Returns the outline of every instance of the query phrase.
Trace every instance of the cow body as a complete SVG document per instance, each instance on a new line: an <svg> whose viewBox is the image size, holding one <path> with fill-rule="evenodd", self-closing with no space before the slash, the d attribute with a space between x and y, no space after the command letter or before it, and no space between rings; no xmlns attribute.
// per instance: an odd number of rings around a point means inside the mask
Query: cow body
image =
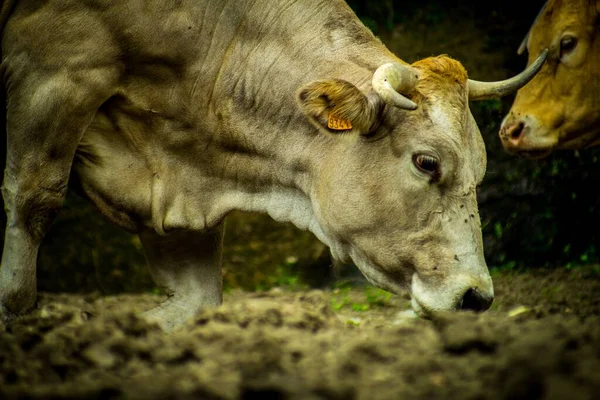
<svg viewBox="0 0 600 400"><path fill-rule="evenodd" d="M422 316L462 308L484 310L490 306L494 293L483 255L475 189L485 172L485 147L467 104L470 83L460 63L445 57L424 60L410 67L395 57L366 29L343 1L244 1L151 1L129 0L120 2L52 0L42 3L24 0L2 8L7 21L3 34L2 52L7 104L8 155L3 187L8 221L0 277L0 313L6 321L30 309L35 301L35 269L37 248L64 199L67 183L88 198L111 221L140 235L152 276L170 295L165 303L146 314L168 328L178 325L203 307L221 304L221 221L232 210L263 212L313 232L339 260L353 261L370 281L392 292L409 289L415 310Z"/></svg>
<svg viewBox="0 0 600 400"><path fill-rule="evenodd" d="M530 84L519 90L510 111L504 120L499 133L504 147L507 151L531 158L543 158L556 149L581 149L600 145L600 2L596 0L550 0L543 7L531 28L519 51L529 50L529 62L533 62L540 49L550 48L548 61Z"/></svg>

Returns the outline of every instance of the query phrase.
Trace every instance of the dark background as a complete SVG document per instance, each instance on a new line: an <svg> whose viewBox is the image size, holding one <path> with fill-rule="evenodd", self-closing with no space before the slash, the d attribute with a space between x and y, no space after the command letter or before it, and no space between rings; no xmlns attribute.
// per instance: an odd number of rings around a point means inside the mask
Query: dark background
<svg viewBox="0 0 600 400"><path fill-rule="evenodd" d="M479 192L480 210L483 226L486 258L490 268L513 269L546 267L569 268L582 264L598 262L597 229L600 213L597 191L600 170L597 163L599 151L559 152L541 161L519 159L504 152L497 136L498 129L515 96L510 96L503 99L471 103L471 109L480 127L488 152L487 174ZM518 56L516 51L544 1L398 1L383 1L348 1L363 22L401 58L410 62L432 55L447 54L462 62L472 78L482 80L500 80L520 72L526 65L526 55ZM38 284L41 291L98 291L105 293L155 290L146 270L139 240L104 221L84 200L69 193L66 205L40 250ZM224 263L226 287L259 290L279 285L292 286L332 282L332 269L324 247L309 233L300 231L288 224L277 224L265 216L234 213L227 220Z"/></svg>

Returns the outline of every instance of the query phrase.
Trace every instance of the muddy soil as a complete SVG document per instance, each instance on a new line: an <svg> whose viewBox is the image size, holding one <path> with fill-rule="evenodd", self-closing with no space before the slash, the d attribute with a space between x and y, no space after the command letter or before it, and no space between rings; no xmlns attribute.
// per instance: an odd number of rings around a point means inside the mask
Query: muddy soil
<svg viewBox="0 0 600 400"><path fill-rule="evenodd" d="M399 295L389 298L379 291L359 287L320 291L288 292L277 290L261 293L229 292L222 307L201 313L180 330L166 334L140 317L138 312L155 306L162 298L154 295L122 295L114 297L50 294L41 294L38 307L31 315L0 329L0 399L33 398L226 399L266 398L322 399L594 399L600 392L600 279L596 268L495 275L497 298L492 310L480 315L464 312L444 316L432 322L411 317L406 299Z"/></svg>

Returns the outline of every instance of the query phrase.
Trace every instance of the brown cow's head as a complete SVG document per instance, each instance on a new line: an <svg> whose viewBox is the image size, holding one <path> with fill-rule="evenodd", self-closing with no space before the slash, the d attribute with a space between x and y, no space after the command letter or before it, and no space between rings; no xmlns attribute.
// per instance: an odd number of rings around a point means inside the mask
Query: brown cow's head
<svg viewBox="0 0 600 400"><path fill-rule="evenodd" d="M346 81L332 79L309 83L298 92L298 103L315 126L329 136L327 151L318 151L319 167L312 188L311 198L322 236L336 258L347 261L351 259L372 283L392 292L408 289L411 293L413 308L421 317L458 309L487 310L493 301L493 285L484 259L481 230L476 197L476 187L484 177L486 165L485 147L478 128L468 107L468 101L505 95L522 86L536 73L543 61L543 57L526 71L513 79L497 83L486 83L469 80L461 63L443 56L422 60L410 66L398 63L385 64L377 69L372 80L372 88L365 93ZM344 135L331 135L339 130L346 130Z"/></svg>
<svg viewBox="0 0 600 400"><path fill-rule="evenodd" d="M600 0L554 0L548 2L541 11L520 48L519 54L527 48L529 52L529 63L544 49L549 49L548 60L539 73L529 84L518 92L514 103L509 113L505 118L499 133L504 147L507 151L531 158L543 158L556 149L578 149L600 144L600 35Z"/></svg>

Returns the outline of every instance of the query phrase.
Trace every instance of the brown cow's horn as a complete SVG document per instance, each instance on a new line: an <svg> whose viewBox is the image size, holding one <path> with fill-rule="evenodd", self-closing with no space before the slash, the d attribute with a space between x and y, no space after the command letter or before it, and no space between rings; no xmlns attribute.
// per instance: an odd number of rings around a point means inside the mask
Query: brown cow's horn
<svg viewBox="0 0 600 400"><path fill-rule="evenodd" d="M517 51L517 54L520 55L528 48L528 44L531 32L531 31L537 22L539 20L545 9L548 4L548 2L546 2L542 7L535 19L528 32L523 40L520 45Z"/></svg>
<svg viewBox="0 0 600 400"><path fill-rule="evenodd" d="M386 103L402 109L413 110L417 108L417 104L412 101L401 94L411 91L417 83L418 77L415 69L409 66L396 63L387 63L380 66L375 72L372 81L372 86L374 90L382 99Z"/></svg>
<svg viewBox="0 0 600 400"><path fill-rule="evenodd" d="M530 81L538 72L547 58L548 49L545 49L533 63L521 73L509 79L496 82L482 82L469 79L468 81L469 95L469 100L482 100L502 97L514 93Z"/></svg>

